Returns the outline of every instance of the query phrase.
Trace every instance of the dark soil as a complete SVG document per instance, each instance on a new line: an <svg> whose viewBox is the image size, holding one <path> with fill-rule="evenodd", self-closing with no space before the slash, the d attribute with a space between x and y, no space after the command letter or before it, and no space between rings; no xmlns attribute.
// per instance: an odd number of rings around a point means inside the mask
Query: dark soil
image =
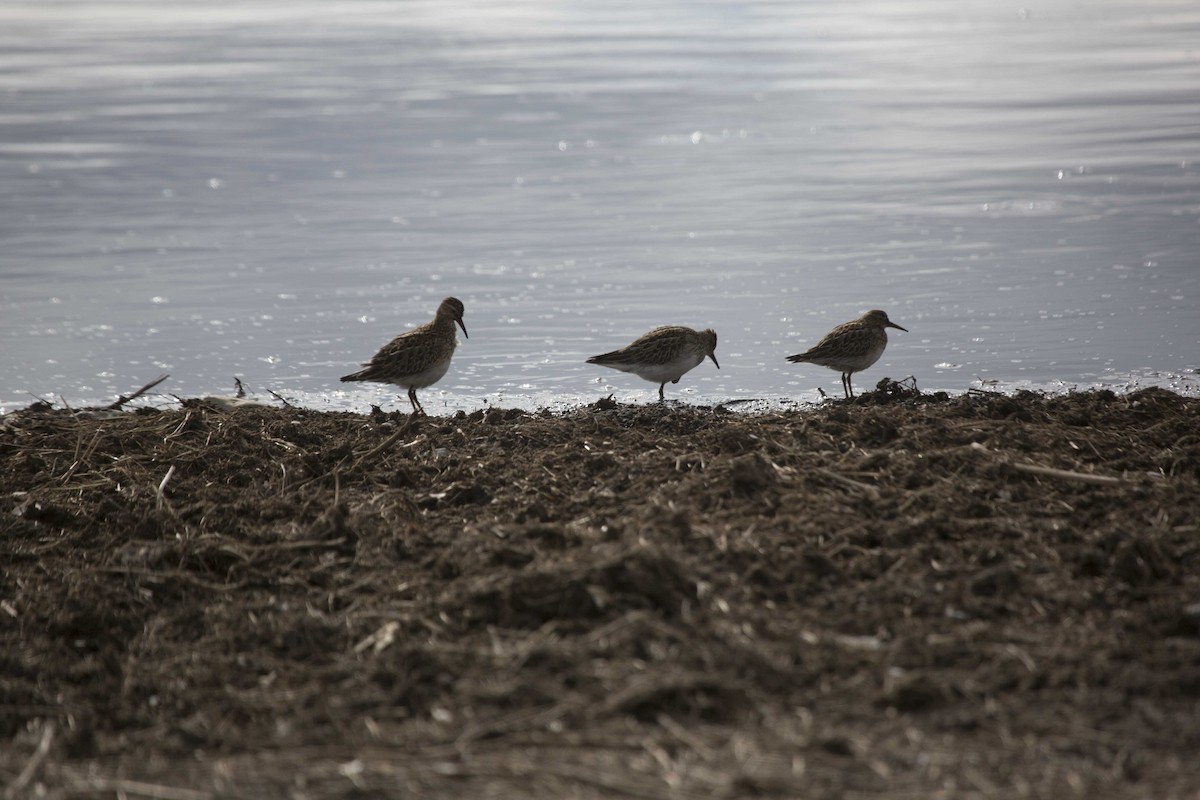
<svg viewBox="0 0 1200 800"><path fill-rule="evenodd" d="M497 409L428 419L188 402L180 409L86 414L36 405L0 419L0 776L10 797L312 798L423 797L1195 798L1200 779L1200 400L1153 389L1128 394L918 396L892 388L807 410L750 414L707 408L597 404L562 414Z"/></svg>

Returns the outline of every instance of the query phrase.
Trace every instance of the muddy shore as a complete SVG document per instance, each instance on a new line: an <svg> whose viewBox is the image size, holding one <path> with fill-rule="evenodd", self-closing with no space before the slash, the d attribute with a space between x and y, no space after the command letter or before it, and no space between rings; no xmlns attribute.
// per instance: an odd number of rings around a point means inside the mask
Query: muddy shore
<svg viewBox="0 0 1200 800"><path fill-rule="evenodd" d="M619 406L607 400L565 413L497 409L426 419L187 401L173 409L81 413L38 405L0 417L0 781L6 797L321 798L383 797L1196 798L1200 782L1200 401L1155 388L1131 393L920 395L896 387L803 410L749 414L679 405Z"/></svg>

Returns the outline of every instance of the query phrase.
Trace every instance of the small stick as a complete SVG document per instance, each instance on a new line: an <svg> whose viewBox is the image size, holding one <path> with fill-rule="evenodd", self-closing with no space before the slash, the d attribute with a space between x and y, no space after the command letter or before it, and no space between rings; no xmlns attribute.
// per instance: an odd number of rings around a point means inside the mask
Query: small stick
<svg viewBox="0 0 1200 800"><path fill-rule="evenodd" d="M375 653L379 653L386 649L394 643L396 635L401 623L393 620L386 623L374 632L363 639L354 646L353 650L356 654L360 654L368 648L372 648Z"/></svg>
<svg viewBox="0 0 1200 800"><path fill-rule="evenodd" d="M53 721L46 721L43 728L42 735L34 752L16 779L5 791L5 800L12 800L20 795L33 778L48 754L55 731L55 725Z"/></svg>
<svg viewBox="0 0 1200 800"><path fill-rule="evenodd" d="M1016 470L1032 474L1069 480L1092 484L1109 486L1125 484L1124 480L1116 477L1104 476L1020 463L1012 463L1008 465Z"/></svg>
<svg viewBox="0 0 1200 800"><path fill-rule="evenodd" d="M209 792L123 779L100 779L87 781L75 788L95 792L114 791L118 796L128 794L163 800L211 800L215 796Z"/></svg>
<svg viewBox="0 0 1200 800"><path fill-rule="evenodd" d="M874 486L848 478L826 468L816 468L814 471L829 478L860 491L866 494L873 499L878 500L880 496L879 490Z"/></svg>
<svg viewBox="0 0 1200 800"><path fill-rule="evenodd" d="M53 404L49 401L42 397L31 392L27 392L28 395L34 398L37 402L45 404L47 406L52 406Z"/></svg>
<svg viewBox="0 0 1200 800"><path fill-rule="evenodd" d="M169 468L164 477L158 485L156 491L156 510L161 510L165 502L164 491L167 484L173 476L175 470L175 466L173 463Z"/></svg>
<svg viewBox="0 0 1200 800"><path fill-rule="evenodd" d="M716 755L716 751L698 738L670 716L664 712L660 712L656 717L657 723L680 741L697 753L705 760L712 760Z"/></svg>
<svg viewBox="0 0 1200 800"><path fill-rule="evenodd" d="M217 592L235 591L244 588L249 581L244 580L229 584L221 584L204 580L184 570L156 571L140 568L112 566L100 568L99 571L117 574L139 576L151 581L164 582L168 581L185 582L202 589Z"/></svg>
<svg viewBox="0 0 1200 800"><path fill-rule="evenodd" d="M187 425L192 415L192 411L188 410L183 419L176 427L173 432L166 437L168 439L178 436L184 429Z"/></svg>
<svg viewBox="0 0 1200 800"><path fill-rule="evenodd" d="M389 447L407 433L413 422L416 417L414 412L401 427L388 438L369 451L365 453L356 460L356 464L361 462L375 455L379 452Z"/></svg>
<svg viewBox="0 0 1200 800"><path fill-rule="evenodd" d="M992 451L980 443L975 442L968 446L970 450L979 453L997 456L1001 463L1015 470L1031 474L1106 486L1123 485L1129 482L1125 479L1046 467L1031 464L1015 463Z"/></svg>
<svg viewBox="0 0 1200 800"><path fill-rule="evenodd" d="M290 408L294 407L291 403L275 391L268 389L267 392L282 403L285 407Z"/></svg>
<svg viewBox="0 0 1200 800"><path fill-rule="evenodd" d="M127 403L135 399L156 386L168 378L170 374L164 374L155 380L143 386L131 395L128 396L122 395L113 403L103 409L105 410L118 410Z"/></svg>
<svg viewBox="0 0 1200 800"><path fill-rule="evenodd" d="M75 454L75 459L71 466L60 480L64 484L68 482L83 464L92 455L97 445L102 430L97 429L87 448L81 453L82 440L78 438Z"/></svg>

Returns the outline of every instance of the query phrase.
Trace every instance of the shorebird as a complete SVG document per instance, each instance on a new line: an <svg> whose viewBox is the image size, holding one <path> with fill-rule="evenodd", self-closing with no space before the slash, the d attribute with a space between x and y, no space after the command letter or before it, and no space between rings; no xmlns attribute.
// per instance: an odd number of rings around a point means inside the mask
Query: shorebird
<svg viewBox="0 0 1200 800"><path fill-rule="evenodd" d="M624 348L590 358L586 362L596 364L635 374L646 380L660 383L659 400L664 401L664 387L667 382L678 383L681 376L701 363L707 355L719 369L715 353L717 334L711 329L698 331L682 326L662 326L654 329L640 337Z"/></svg>
<svg viewBox="0 0 1200 800"><path fill-rule="evenodd" d="M454 351L457 346L455 324L461 328L465 338L469 338L463 320L464 304L456 297L447 297L441 302L432 321L399 335L381 348L368 362L364 362L362 370L342 377L340 381L367 381L393 384L407 389L414 415L427 415L416 396L416 389L431 386L443 377L447 371Z"/></svg>
<svg viewBox="0 0 1200 800"><path fill-rule="evenodd" d="M884 311L875 309L867 312L857 319L839 325L829 332L813 347L803 353L786 357L791 363L809 362L830 368L840 372L846 398L852 398L851 377L853 373L864 370L874 364L885 350L888 341L885 329L889 327L908 332L905 328L891 322Z"/></svg>

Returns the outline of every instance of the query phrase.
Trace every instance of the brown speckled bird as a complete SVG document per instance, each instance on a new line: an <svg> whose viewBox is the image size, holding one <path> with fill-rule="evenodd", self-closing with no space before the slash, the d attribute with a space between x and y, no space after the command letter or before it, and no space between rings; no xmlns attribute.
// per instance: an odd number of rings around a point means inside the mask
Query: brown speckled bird
<svg viewBox="0 0 1200 800"><path fill-rule="evenodd" d="M590 358L587 363L596 364L635 374L648 381L660 383L659 400L664 401L664 387L667 382L678 383L682 375L698 365L707 357L720 369L715 354L717 335L712 329L698 331L682 326L662 326L654 329L640 337L624 348Z"/></svg>
<svg viewBox="0 0 1200 800"><path fill-rule="evenodd" d="M440 303L433 321L398 336L380 349L360 371L342 377L341 381L368 381L392 384L408 389L408 395L414 414L426 415L417 398L415 389L431 386L445 375L457 344L455 324L461 328L465 338L469 338L463 320L464 304L456 297L447 297Z"/></svg>
<svg viewBox="0 0 1200 800"><path fill-rule="evenodd" d="M875 309L867 312L859 318L835 327L813 347L803 353L786 357L789 362L809 362L840 371L845 397L852 398L851 377L853 373L864 370L874 364L885 350L888 341L885 329L889 327L908 332L905 328L891 322L884 311Z"/></svg>

